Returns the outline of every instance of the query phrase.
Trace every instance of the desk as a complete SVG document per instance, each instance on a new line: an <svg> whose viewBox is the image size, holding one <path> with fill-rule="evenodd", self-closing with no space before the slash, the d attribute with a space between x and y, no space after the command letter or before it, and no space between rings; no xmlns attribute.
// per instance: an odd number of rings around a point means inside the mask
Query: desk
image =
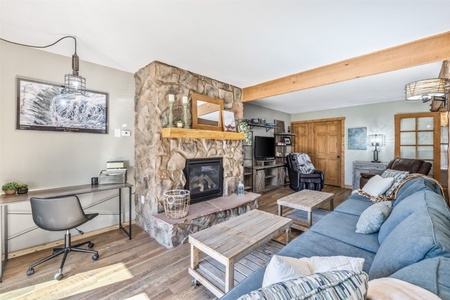
<svg viewBox="0 0 450 300"><path fill-rule="evenodd" d="M132 240L132 229L131 225L132 211L131 212L132 204L132 196L131 198L133 184L123 183L121 184L86 185L81 185L31 191L27 194L6 195L4 194L0 195L0 282L2 282L2 278L8 257L8 232L7 228L8 222L7 218L8 212L7 207L9 204L28 201L32 197L38 197L43 198L50 197L74 195L78 195L118 189L119 191L119 228ZM128 232L122 224L122 204L121 189L123 188L128 188L129 192L129 227Z"/></svg>

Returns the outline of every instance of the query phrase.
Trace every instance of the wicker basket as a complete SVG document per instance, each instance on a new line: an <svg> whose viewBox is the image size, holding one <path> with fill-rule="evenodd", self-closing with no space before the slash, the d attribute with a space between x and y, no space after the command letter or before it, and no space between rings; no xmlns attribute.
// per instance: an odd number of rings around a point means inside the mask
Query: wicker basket
<svg viewBox="0 0 450 300"><path fill-rule="evenodd" d="M189 208L190 200L190 192L187 190L169 190L164 193L164 204L165 214L167 218L172 219L178 219L187 216Z"/></svg>

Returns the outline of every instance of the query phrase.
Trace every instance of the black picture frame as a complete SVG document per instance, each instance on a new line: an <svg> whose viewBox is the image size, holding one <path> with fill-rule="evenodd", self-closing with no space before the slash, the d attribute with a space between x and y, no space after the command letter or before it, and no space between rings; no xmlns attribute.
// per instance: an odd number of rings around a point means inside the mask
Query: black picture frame
<svg viewBox="0 0 450 300"><path fill-rule="evenodd" d="M287 145L291 145L292 143L291 142L291 138L289 137L284 137L285 144Z"/></svg>
<svg viewBox="0 0 450 300"><path fill-rule="evenodd" d="M55 131L62 132L76 132L108 134L108 111L109 93L87 90L85 95L77 94L67 94L63 93L63 86L59 84L21 77L17 77L16 81L17 95L17 112L16 129L23 130Z"/></svg>

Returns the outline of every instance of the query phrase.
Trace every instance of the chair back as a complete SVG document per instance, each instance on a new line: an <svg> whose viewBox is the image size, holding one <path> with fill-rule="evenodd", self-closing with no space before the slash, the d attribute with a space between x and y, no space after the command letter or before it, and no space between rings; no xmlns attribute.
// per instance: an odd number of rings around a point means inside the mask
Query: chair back
<svg viewBox="0 0 450 300"><path fill-rule="evenodd" d="M390 161L388 165L387 164L387 169L389 169L401 171L407 171L410 173L419 173L427 176L430 171L432 166L430 162L426 162L423 160L418 159L398 158L393 159L395 160Z"/></svg>
<svg viewBox="0 0 450 300"><path fill-rule="evenodd" d="M75 194L69 196L46 198L38 198L34 197L30 198L33 219L36 225L44 230L55 231L60 231L74 228L88 221L89 219L85 214L78 198Z"/></svg>

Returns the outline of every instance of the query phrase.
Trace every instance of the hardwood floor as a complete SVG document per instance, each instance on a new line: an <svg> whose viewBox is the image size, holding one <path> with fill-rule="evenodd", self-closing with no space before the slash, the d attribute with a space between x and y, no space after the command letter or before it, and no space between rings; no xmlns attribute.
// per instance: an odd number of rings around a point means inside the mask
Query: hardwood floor
<svg viewBox="0 0 450 300"><path fill-rule="evenodd" d="M138 299L215 299L214 295L201 286L193 286L192 279L187 272L190 261L190 244L185 244L173 249L167 249L160 245L137 226L133 226L134 237L131 241L118 229L89 238L96 244L94 248L99 251L100 259L93 262L90 254L74 253L69 254L64 269L65 277L60 281L53 280L53 276L57 273L61 259L54 259L35 268L36 272L31 276L25 275L29 265L49 254L50 250L44 250L9 260L0 287L0 299L125 299L129 298ZM276 200L293 192L287 187L264 193L259 200L259 209L277 214ZM327 186L322 191L335 193L335 207L350 196L351 190ZM292 238L298 236L301 232L293 230ZM276 241L285 242L284 236L280 236Z"/></svg>

